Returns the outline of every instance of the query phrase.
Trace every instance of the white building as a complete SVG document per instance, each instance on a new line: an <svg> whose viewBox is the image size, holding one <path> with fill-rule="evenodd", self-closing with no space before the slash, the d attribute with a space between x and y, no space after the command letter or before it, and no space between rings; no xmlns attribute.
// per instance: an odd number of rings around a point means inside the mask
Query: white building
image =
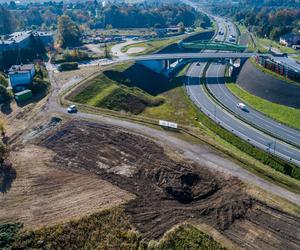
<svg viewBox="0 0 300 250"><path fill-rule="evenodd" d="M14 91L20 91L26 89L28 85L32 83L33 78L35 74L35 69L34 64L27 64L25 65L15 65L10 68L9 73L8 73L11 85Z"/></svg>

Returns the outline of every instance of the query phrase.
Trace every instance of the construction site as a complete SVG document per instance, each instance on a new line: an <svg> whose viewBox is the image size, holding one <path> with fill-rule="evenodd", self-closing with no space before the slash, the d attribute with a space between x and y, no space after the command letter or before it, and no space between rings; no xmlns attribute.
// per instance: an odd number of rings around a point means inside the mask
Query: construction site
<svg viewBox="0 0 300 250"><path fill-rule="evenodd" d="M1 197L0 218L1 222L12 221L23 222L25 230L29 230L52 226L58 223L64 223L70 219L85 216L101 210L121 205L133 228L139 232L145 241L158 240L169 230L183 222L206 225L220 234L224 241L230 242L229 246L237 246L247 249L274 249L279 248L297 249L300 240L299 235L300 219L292 213L287 213L275 206L271 206L249 194L245 184L238 179L223 172L208 169L203 159L197 162L186 159L180 150L140 133L103 123L72 119L53 118L49 121L41 124L23 136L23 140L14 145L14 152L10 157L13 167L18 173L9 192ZM205 145L197 145L207 154L217 158L217 153Z"/></svg>

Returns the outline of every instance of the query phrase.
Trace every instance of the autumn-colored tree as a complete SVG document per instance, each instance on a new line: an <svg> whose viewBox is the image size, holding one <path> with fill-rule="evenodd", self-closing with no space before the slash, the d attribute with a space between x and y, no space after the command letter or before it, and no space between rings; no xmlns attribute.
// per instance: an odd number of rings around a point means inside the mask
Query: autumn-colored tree
<svg viewBox="0 0 300 250"><path fill-rule="evenodd" d="M78 27L70 18L70 17L66 15L63 15L58 18L58 24L57 43L58 45L63 48L74 46L76 46L80 44L80 37L81 37L79 28Z"/></svg>

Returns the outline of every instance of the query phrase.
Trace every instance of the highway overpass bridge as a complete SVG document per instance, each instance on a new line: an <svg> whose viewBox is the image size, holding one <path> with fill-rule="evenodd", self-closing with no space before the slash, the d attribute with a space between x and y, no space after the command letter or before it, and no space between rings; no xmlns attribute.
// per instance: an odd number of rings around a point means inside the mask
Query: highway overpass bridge
<svg viewBox="0 0 300 250"><path fill-rule="evenodd" d="M220 51L218 50L227 51L231 51L242 52L246 50L247 48L247 46L240 45L228 42L212 41L196 41L192 42L180 42L179 46L186 49L191 49L210 50L215 50Z"/></svg>
<svg viewBox="0 0 300 250"><path fill-rule="evenodd" d="M214 60L227 60L232 62L237 59L247 59L257 54L255 53L231 52L218 52L220 53L212 52L205 52L203 53L175 53L157 54L147 55L132 57L128 57L129 60L137 61L139 63L153 70L158 73L163 73L168 74L174 69L181 64L185 63L187 61L195 61L197 60L201 61Z"/></svg>

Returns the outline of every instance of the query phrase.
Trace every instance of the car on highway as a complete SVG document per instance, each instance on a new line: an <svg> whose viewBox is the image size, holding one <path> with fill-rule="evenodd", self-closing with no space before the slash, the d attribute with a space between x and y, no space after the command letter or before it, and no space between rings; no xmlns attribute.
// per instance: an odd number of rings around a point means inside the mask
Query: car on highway
<svg viewBox="0 0 300 250"><path fill-rule="evenodd" d="M78 110L77 109L75 105L71 105L67 108L67 112L70 113L77 113Z"/></svg>
<svg viewBox="0 0 300 250"><path fill-rule="evenodd" d="M238 108L246 112L249 112L248 107L243 103L238 103L237 105L237 109Z"/></svg>

